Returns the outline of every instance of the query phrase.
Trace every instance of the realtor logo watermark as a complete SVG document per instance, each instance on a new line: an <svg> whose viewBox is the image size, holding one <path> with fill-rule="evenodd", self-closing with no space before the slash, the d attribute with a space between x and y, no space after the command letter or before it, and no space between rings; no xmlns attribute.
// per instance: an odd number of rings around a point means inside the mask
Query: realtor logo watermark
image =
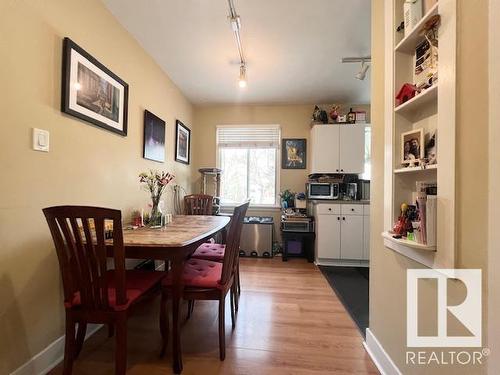
<svg viewBox="0 0 500 375"><path fill-rule="evenodd" d="M479 348L482 344L482 324L481 281L482 273L480 269L408 269L407 274L407 346L419 348ZM406 352L406 364L414 364L423 365L432 363L445 365L450 364L481 364L484 356L490 355L488 348L480 351L413 351ZM437 287L437 331L435 335L419 335L418 309L419 305L419 292L418 287L420 279L435 279ZM461 304L449 306L448 294L448 279L460 280L466 288L466 295ZM469 335L457 336L448 334L448 319L449 313L469 331Z"/></svg>

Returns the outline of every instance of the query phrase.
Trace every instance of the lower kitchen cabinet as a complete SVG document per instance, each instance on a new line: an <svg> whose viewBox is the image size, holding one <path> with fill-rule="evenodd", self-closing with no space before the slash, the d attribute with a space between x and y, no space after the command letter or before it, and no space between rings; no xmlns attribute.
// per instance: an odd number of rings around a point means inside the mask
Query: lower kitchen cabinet
<svg viewBox="0 0 500 375"><path fill-rule="evenodd" d="M315 208L316 238L316 263L325 265L332 264L358 265L367 264L369 257L369 206L360 204L322 203L316 203Z"/></svg>

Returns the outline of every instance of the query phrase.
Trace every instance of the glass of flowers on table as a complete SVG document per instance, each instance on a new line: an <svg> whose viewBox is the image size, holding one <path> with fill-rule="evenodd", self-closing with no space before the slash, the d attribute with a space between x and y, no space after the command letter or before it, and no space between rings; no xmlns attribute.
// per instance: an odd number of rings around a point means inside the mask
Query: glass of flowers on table
<svg viewBox="0 0 500 375"><path fill-rule="evenodd" d="M175 176L167 172L152 170L148 172L143 172L139 175L140 183L143 184L143 188L150 193L151 197L151 212L148 219L147 224L151 226L156 226L162 224L162 213L159 209L160 200L166 186L173 180Z"/></svg>

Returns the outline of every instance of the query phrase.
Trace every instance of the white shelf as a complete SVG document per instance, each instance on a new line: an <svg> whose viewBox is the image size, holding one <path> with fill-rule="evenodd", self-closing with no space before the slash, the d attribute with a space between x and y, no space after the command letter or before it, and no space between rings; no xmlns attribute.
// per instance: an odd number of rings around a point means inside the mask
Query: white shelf
<svg viewBox="0 0 500 375"><path fill-rule="evenodd" d="M436 84L416 95L415 97L400 105L395 108L394 111L399 114L406 115L410 114L414 112L423 106L428 104L432 102L437 102L438 90L438 85Z"/></svg>
<svg viewBox="0 0 500 375"><path fill-rule="evenodd" d="M400 52L412 54L415 52L416 47L424 38L420 35L420 31L423 25L433 16L438 14L438 7L439 3L436 3L423 17L412 30L409 35L405 37L399 42L395 48L395 52Z"/></svg>
<svg viewBox="0 0 500 375"><path fill-rule="evenodd" d="M435 170L437 170L438 166L437 164L431 164L433 165L428 165L424 167L417 166L415 167L410 167L395 169L393 173L397 174L414 173L430 171Z"/></svg>
<svg viewBox="0 0 500 375"><path fill-rule="evenodd" d="M404 248L408 248L413 249L425 251L434 252L436 251L436 246L430 246L422 244L402 238L400 239L393 238L393 234L386 232L382 232L382 236L384 239L385 246L395 250L400 251Z"/></svg>

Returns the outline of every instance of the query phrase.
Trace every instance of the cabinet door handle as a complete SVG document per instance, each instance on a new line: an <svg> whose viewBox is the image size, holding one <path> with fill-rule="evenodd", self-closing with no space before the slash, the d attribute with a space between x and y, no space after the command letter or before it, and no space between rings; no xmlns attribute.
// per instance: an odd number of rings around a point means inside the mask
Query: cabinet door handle
<svg viewBox="0 0 500 375"><path fill-rule="evenodd" d="M350 210L354 212L354 208L350 208L352 209Z"/></svg>
<svg viewBox="0 0 500 375"><path fill-rule="evenodd" d="M340 220L340 217L336 218L339 220Z"/></svg>
<svg viewBox="0 0 500 375"><path fill-rule="evenodd" d="M341 169L341 173L342 172L345 170Z"/></svg>
<svg viewBox="0 0 500 375"><path fill-rule="evenodd" d="M330 208L327 210L332 211L332 209Z"/></svg>
<svg viewBox="0 0 500 375"><path fill-rule="evenodd" d="M341 218L345 221L346 220L345 217Z"/></svg>
<svg viewBox="0 0 500 375"><path fill-rule="evenodd" d="M336 169L337 172L339 172L339 169Z"/></svg>

